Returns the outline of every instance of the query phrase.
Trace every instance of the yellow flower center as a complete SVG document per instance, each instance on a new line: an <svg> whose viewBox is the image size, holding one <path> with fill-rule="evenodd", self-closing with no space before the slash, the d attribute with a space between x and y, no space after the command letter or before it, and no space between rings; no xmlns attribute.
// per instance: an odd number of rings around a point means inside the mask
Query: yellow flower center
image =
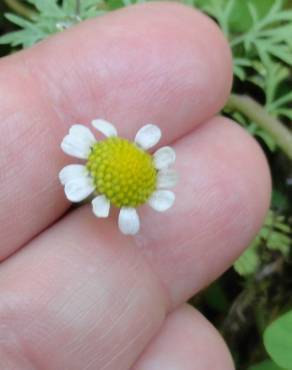
<svg viewBox="0 0 292 370"><path fill-rule="evenodd" d="M133 143L121 138L114 137L96 143L93 147L88 159L87 166L93 179L97 193L104 194L111 203L118 207L126 206L131 207L136 207L146 202L156 188L157 174L153 161L152 156L138 147Z"/></svg>

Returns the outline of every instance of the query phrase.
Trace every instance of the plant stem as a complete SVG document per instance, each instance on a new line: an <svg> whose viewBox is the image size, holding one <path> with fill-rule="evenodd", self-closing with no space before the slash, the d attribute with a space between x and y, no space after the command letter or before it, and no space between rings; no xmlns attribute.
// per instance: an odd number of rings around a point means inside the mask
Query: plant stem
<svg viewBox="0 0 292 370"><path fill-rule="evenodd" d="M76 0L76 15L79 16L80 16L81 7L81 3L80 0Z"/></svg>
<svg viewBox="0 0 292 370"><path fill-rule="evenodd" d="M225 107L232 110L236 110L242 113L247 117L254 122L260 127L270 134L276 143L292 161L292 132L281 122L276 118L272 116L266 111L264 107L251 98L247 96L239 95L235 94L231 94Z"/></svg>
<svg viewBox="0 0 292 370"><path fill-rule="evenodd" d="M17 14L24 17L29 19L33 18L34 14L35 14L33 10L30 8L24 5L20 2L17 0L4 0L4 1L10 9L14 11Z"/></svg>

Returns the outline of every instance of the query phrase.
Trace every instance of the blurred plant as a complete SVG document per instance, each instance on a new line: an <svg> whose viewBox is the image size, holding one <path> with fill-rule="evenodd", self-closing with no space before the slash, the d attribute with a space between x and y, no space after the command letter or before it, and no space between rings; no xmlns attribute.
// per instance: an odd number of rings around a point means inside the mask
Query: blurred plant
<svg viewBox="0 0 292 370"><path fill-rule="evenodd" d="M247 277L251 275L255 276L258 281L269 275L276 272L283 261L288 260L291 246L292 246L292 240L291 235L292 229L287 223L287 221L283 215L278 215L270 209L262 228L247 250L246 250L234 264L235 270L242 276ZM268 264L271 254L274 255L273 252L277 252L277 259Z"/></svg>
<svg viewBox="0 0 292 370"><path fill-rule="evenodd" d="M249 348L249 354L244 356L246 365L252 364L257 360L261 360L267 356L263 344L274 361L268 360L251 367L247 370L292 370L291 366L283 365L281 357L285 358L291 353L292 339L292 332L287 325L287 333L282 335L281 329L276 326L279 333L277 337L267 329L271 323L280 316L282 312L292 308L291 284L292 280L290 276L291 272L292 240L292 233L291 221L280 213L270 210L267 216L263 227L249 247L234 264L235 271L243 278L242 282L243 286L240 292L233 300L226 313L222 326L222 331L226 339L235 352L239 350L237 346L240 341L240 337L248 332L252 333L253 347ZM290 343L290 348L286 343Z"/></svg>
<svg viewBox="0 0 292 370"><path fill-rule="evenodd" d="M230 43L233 55L235 81L233 93L244 84L252 84L259 97L263 101L263 105L255 104L254 100L249 99L233 94L227 103L226 112L243 125L254 135L260 137L271 151L275 150L278 145L292 160L292 134L278 119L292 120L291 70L292 62L292 10L285 8L285 0L248 0L244 2L239 0L190 0L218 22Z"/></svg>
<svg viewBox="0 0 292 370"><path fill-rule="evenodd" d="M10 13L4 14L8 20L22 29L15 31L0 37L0 44L9 44L14 47L17 46L28 47L45 38L50 35L68 28L81 21L104 13L102 0L65 0L60 6L57 0L27 0L26 2L34 7L27 6L15 0L6 0L7 4L13 9L21 15Z"/></svg>
<svg viewBox="0 0 292 370"><path fill-rule="evenodd" d="M279 317L266 328L264 334L264 340L265 348L272 358L277 365L284 369L291 369L292 363L292 342L291 338L292 328L292 309L290 311Z"/></svg>
<svg viewBox="0 0 292 370"><path fill-rule="evenodd" d="M233 54L234 80L233 90L224 110L225 114L233 118L262 143L271 160L282 151L286 156L290 172L285 176L285 181L291 180L292 134L289 125L292 119L291 69L292 65L292 0L185 0L189 5L197 7L210 16L218 23L228 39ZM252 332L252 344L251 349L245 342L245 354L238 360L239 368L251 370L292 370L292 359L287 347L291 352L292 334L292 313L282 316L282 312L288 312L292 309L291 276L292 238L291 205L287 197L291 191L282 184L274 200L273 207L268 214L263 227L250 246L234 264L234 268L237 274L232 275L232 282L235 286L239 281L240 292L230 298L227 290L223 285L224 277L213 284L203 295L209 311L215 310L223 323L222 331L229 343L235 358L240 356L238 333ZM7 44L14 48L28 47L52 34L66 29L81 21L121 7L143 2L139 0L4 0L11 12L6 14L6 18L20 29L0 36L0 44ZM285 207L280 206L284 198Z"/></svg>
<svg viewBox="0 0 292 370"><path fill-rule="evenodd" d="M285 369L281 368L277 365L271 360L266 360L262 362L257 364L250 367L249 368L248 370L288 370L290 369Z"/></svg>
<svg viewBox="0 0 292 370"><path fill-rule="evenodd" d="M292 63L292 17L291 2L280 0L190 0L190 4L194 4L216 20L227 37L232 50L235 76L233 90L225 108L225 113L236 120L253 135L259 138L270 152L275 152L279 147L292 161L292 134L289 127L292 117L291 67ZM292 238L291 220L284 214L291 214L291 207L288 200L285 211L280 205L280 200L276 197L274 203L275 211L271 209L268 214L263 227L249 247L234 264L234 269L243 278L243 287L228 309L222 327L224 333L235 356L240 356L240 337L244 332L247 337L249 331L253 332L253 348L246 347L247 353L237 361L241 369L249 366L249 370L292 370L291 352L292 344L291 314L284 322L280 315L283 309L291 309L291 272ZM265 348L272 358L264 360L256 365L250 365L268 357ZM281 184L281 193L286 188ZM275 320L269 327L269 323ZM282 329L285 324L286 330ZM245 96L239 95L243 92Z"/></svg>

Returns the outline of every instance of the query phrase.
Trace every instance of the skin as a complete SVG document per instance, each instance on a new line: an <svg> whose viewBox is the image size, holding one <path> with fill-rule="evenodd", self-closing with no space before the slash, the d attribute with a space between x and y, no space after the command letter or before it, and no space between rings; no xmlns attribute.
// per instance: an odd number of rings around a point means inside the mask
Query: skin
<svg viewBox="0 0 292 370"><path fill-rule="evenodd" d="M271 187L268 167L263 154L254 140L235 123L216 115L228 97L232 80L231 56L227 43L216 25L208 18L190 8L175 3L157 3L130 7L84 23L51 38L30 49L2 59L0 63L0 148L0 236L0 368L7 370L156 370L160 369L177 370L233 370L234 366L225 344L211 324L193 308L183 303L225 271L243 250L258 231L268 207ZM157 123L162 129L163 137L161 145L171 143L177 152L177 168L180 178L176 191L177 200L173 208L164 214L159 214L146 207L141 208L142 229L136 237L125 237L119 233L115 211L107 220L96 220L88 205L70 211L57 175L62 166L76 161L61 153L60 143L72 123L86 124L99 116L116 124L120 135L132 139L139 128L149 122Z"/></svg>

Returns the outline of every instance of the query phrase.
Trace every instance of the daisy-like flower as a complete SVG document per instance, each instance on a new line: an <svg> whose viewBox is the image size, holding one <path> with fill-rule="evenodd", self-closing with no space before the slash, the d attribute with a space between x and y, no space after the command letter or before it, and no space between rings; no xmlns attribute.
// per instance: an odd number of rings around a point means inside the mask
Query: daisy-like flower
<svg viewBox="0 0 292 370"><path fill-rule="evenodd" d="M168 189L174 186L176 182L176 172L169 167L175 162L175 151L170 147L166 146L159 149L152 155L146 151L157 144L161 137L161 132L158 126L150 124L144 126L137 132L134 143L118 136L116 128L110 123L102 119L92 120L93 127L105 136L105 140L97 141L89 128L79 124L73 125L63 140L61 146L62 150L69 155L87 161L85 165L71 164L63 168L59 174L59 178L64 187L66 197L72 202L79 202L94 194L92 202L93 213L99 218L108 217L111 205L120 208L118 223L121 233L135 235L140 229L140 220L136 208L147 202L155 210L161 212L165 211L173 205L175 198L174 193Z"/></svg>

